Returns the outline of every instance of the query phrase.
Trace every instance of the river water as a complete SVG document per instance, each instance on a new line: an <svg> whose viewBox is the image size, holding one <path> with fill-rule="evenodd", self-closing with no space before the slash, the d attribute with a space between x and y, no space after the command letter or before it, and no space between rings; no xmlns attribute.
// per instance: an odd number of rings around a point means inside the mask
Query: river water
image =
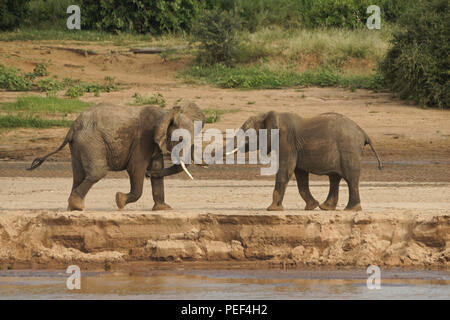
<svg viewBox="0 0 450 320"><path fill-rule="evenodd" d="M101 272L81 272L81 290L69 290L65 284L69 275L63 270L48 271L18 270L10 270L0 271L0 299L198 299L202 300L213 299L446 299L450 299L450 271L429 271L381 270L381 288L369 290L367 286L367 277L366 270L308 270L290 269L286 270L270 269L187 269L181 268L161 270L152 268L148 270Z"/></svg>

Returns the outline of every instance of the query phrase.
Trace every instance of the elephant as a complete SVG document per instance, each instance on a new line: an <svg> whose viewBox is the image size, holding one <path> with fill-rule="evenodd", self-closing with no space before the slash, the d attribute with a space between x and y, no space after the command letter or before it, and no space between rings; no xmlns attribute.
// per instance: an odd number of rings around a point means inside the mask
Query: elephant
<svg viewBox="0 0 450 320"><path fill-rule="evenodd" d="M59 148L43 157L34 159L28 171L39 167L47 158L63 149L65 145L69 142L73 175L73 185L68 201L68 210L85 210L84 198L92 186L106 175L108 171L118 171L127 170L129 176L131 188L129 193L116 192L116 204L119 209L123 209L126 204L135 202L142 196L143 184L147 170L159 171L164 169L163 154L170 151L178 142L171 142L171 135L173 131L180 128L188 130L193 137L194 120L205 122L205 117L201 110L193 102L186 102L169 110L153 106L123 106L106 103L101 103L86 110L77 117ZM168 210L172 208L164 200L164 177L151 176L152 193L154 202L153 210ZM184 170L192 177L183 162L174 166L167 175L176 173Z"/></svg>
<svg viewBox="0 0 450 320"><path fill-rule="evenodd" d="M323 210L336 210L339 192L339 185L342 178L347 182L349 191L349 199L345 210L362 211L360 202L359 183L362 153L365 145L369 144L378 161L378 168L382 170L382 163L368 135L353 121L343 115L336 113L324 113L311 118L303 118L293 113L280 113L271 111L250 117L241 127L242 130L254 129L257 133L259 129L267 129L269 138L272 129L279 129L279 166L277 171L272 203L266 210L271 211L283 211L282 203L287 185L293 173L295 174L300 195L306 203L305 210L312 210L319 206ZM309 173L320 175L328 175L330 184L328 196L324 202L320 204L312 195L309 189ZM251 147L248 139L230 153L231 154L239 150L248 152ZM232 150L239 140L235 137L230 142L233 146L227 146L227 150ZM270 138L267 144L267 153L271 152ZM254 149L260 149L260 141L258 140Z"/></svg>

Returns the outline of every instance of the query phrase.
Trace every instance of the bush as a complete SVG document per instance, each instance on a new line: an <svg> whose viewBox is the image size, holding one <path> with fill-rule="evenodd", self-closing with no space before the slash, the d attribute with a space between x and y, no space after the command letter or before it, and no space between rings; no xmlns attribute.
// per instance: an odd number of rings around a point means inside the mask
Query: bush
<svg viewBox="0 0 450 320"><path fill-rule="evenodd" d="M149 97L145 96L143 96L138 93L136 93L132 96L135 98L135 102L130 105L134 105L136 106L149 105L159 105L163 109L166 105L166 101L164 97L161 93L156 93Z"/></svg>
<svg viewBox="0 0 450 320"><path fill-rule="evenodd" d="M79 5L80 1L74 0L30 0L29 5L29 14L27 15L26 24L36 28L55 27L59 27L66 28L66 21L69 16L66 12L67 8L71 5Z"/></svg>
<svg viewBox="0 0 450 320"><path fill-rule="evenodd" d="M412 99L424 106L434 106L442 108L449 108L450 102L450 93L449 72L450 68L449 59L450 46L448 41L450 34L448 0L431 0L422 2L407 12L400 20L402 31L395 33L392 42L392 47L388 52L384 61L380 64L380 68L389 86L403 98Z"/></svg>
<svg viewBox="0 0 450 320"><path fill-rule="evenodd" d="M33 77L22 75L19 70L14 68L8 68L0 64L0 89L6 89L14 91L24 91L31 90L33 85L31 78Z"/></svg>
<svg viewBox="0 0 450 320"><path fill-rule="evenodd" d="M115 32L130 31L141 33L149 32L159 34L163 32L177 32L189 30L193 19L204 5L204 0L99 0L81 0L83 9L82 12L82 24L89 29L98 29Z"/></svg>
<svg viewBox="0 0 450 320"><path fill-rule="evenodd" d="M204 11L193 24L192 33L193 39L200 42L200 45L197 57L197 62L203 65L212 65L218 63L222 63L230 67L234 63L237 52L236 51L239 43L238 34L241 25L238 17L231 11L223 11L216 9Z"/></svg>
<svg viewBox="0 0 450 320"><path fill-rule="evenodd" d="M27 5L30 0L2 0L0 3L0 30L9 30L13 29L21 24L27 13Z"/></svg>
<svg viewBox="0 0 450 320"><path fill-rule="evenodd" d="M214 0L209 2L210 8L216 7L226 10L236 9L242 19L244 27L252 32L262 26L277 25L289 28L305 27L309 28L324 27L345 27L354 28L364 26L368 15L366 12L368 5L378 5L381 10L381 15L382 23L387 22L395 22L406 8L412 4L407 0L398 0L394 1L390 0Z"/></svg>

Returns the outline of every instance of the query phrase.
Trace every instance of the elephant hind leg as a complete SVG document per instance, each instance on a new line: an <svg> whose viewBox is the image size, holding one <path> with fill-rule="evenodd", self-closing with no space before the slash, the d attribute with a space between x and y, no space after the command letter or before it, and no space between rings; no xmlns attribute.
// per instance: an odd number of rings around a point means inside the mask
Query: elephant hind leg
<svg viewBox="0 0 450 320"><path fill-rule="evenodd" d="M359 187L359 170L357 170L354 174L347 178L343 178L347 181L349 192L349 200L345 210L357 211L361 211L362 210L360 202Z"/></svg>
<svg viewBox="0 0 450 320"><path fill-rule="evenodd" d="M339 192L339 184L342 178L342 177L337 174L330 174L329 176L330 186L329 193L326 200L318 207L323 210L335 210L338 202Z"/></svg>
<svg viewBox="0 0 450 320"><path fill-rule="evenodd" d="M121 192L116 192L116 203L119 209L123 209L126 204L135 202L141 198L143 190L143 184L145 176L146 166L140 166L136 168L129 168L127 171L129 175L130 179L130 187L131 185L130 191L127 195Z"/></svg>
<svg viewBox="0 0 450 320"><path fill-rule="evenodd" d="M84 200L86 195L92 186L106 175L107 171L105 169L105 172L96 176L88 175L86 177L79 186L74 189L71 193L68 200L68 210L71 211L76 210L80 211L84 210Z"/></svg>
<svg viewBox="0 0 450 320"><path fill-rule="evenodd" d="M105 151L102 145L95 145L90 141L85 141L89 138L85 138L79 139L79 138L70 143L70 146L72 158L72 165L74 177L72 191L68 200L68 210L84 210L84 204L85 196L94 184L106 176L108 169L104 153Z"/></svg>
<svg viewBox="0 0 450 320"><path fill-rule="evenodd" d="M71 143L70 145L71 155L71 159L73 176L73 180L72 191L78 187L83 181L86 177L85 171L82 164L80 155L79 154L76 149L75 150Z"/></svg>
<svg viewBox="0 0 450 320"><path fill-rule="evenodd" d="M316 200L314 198L310 192L309 185L309 173L299 168L296 168L295 171L296 178L299 192L301 196L306 203L305 210L314 210L318 205L319 207L319 202Z"/></svg>

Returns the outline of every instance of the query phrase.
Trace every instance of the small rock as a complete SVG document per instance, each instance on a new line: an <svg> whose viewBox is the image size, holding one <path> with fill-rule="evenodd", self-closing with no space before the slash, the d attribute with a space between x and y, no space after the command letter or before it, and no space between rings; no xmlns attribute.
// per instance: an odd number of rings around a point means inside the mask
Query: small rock
<svg viewBox="0 0 450 320"><path fill-rule="evenodd" d="M198 234L199 239L212 240L216 239L215 238L215 235L210 231L205 229L202 229Z"/></svg>

